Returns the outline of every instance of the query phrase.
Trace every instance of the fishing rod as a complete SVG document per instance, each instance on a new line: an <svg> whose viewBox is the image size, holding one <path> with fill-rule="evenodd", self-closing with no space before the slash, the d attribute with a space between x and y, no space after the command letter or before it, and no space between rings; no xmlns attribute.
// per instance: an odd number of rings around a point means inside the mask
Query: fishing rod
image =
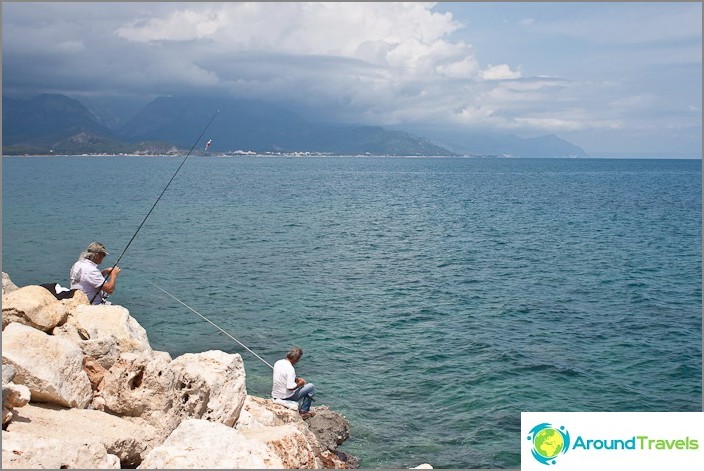
<svg viewBox="0 0 704 471"><path fill-rule="evenodd" d="M190 310L215 327L221 332L231 339L238 343L242 347L273 370L273 366L256 353L216 324L187 304L179 299L175 296L157 285L147 278L136 273L132 273L142 279Z"/></svg>
<svg viewBox="0 0 704 471"><path fill-rule="evenodd" d="M110 271L114 270L139 232L154 209L184 164L215 118L220 111L221 110L217 110L210 119L208 123L203 130L171 178L139 226L123 251L113 266ZM90 300L90 304L93 304L94 299L98 296L110 275L108 274L103 281L96 292ZM208 144L210 146L210 140Z"/></svg>

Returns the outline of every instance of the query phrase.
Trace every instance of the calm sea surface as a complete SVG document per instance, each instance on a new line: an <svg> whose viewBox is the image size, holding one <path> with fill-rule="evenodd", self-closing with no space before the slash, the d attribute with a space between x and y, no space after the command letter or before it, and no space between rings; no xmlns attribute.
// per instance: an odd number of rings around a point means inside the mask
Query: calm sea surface
<svg viewBox="0 0 704 471"><path fill-rule="evenodd" d="M112 303L124 305L146 329L152 346L173 355L217 349L242 355L247 369L247 392L267 398L271 384L269 368L206 322L144 281L144 276L200 312L273 364L293 345L301 345L306 353L296 370L319 388L318 401L349 417L353 436L341 448L360 457L364 468L408 468L427 461L437 468L517 467L520 462L520 411L702 411L702 184L701 160L594 160L379 158L189 158L120 262L123 269ZM183 158L166 157L2 158L2 268L19 286L56 281L67 287L69 268L89 241L102 241L111 253L103 265L113 265Z"/></svg>

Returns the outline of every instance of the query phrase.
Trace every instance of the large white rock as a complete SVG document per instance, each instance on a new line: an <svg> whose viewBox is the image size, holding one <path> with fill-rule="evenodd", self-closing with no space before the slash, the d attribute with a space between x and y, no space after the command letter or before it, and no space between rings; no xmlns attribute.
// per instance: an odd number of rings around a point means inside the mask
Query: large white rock
<svg viewBox="0 0 704 471"><path fill-rule="evenodd" d="M86 331L92 339L114 336L121 352L148 352L152 350L148 340L146 330L130 315L128 310L121 306L115 305L79 305L72 311L70 323L75 323Z"/></svg>
<svg viewBox="0 0 704 471"><path fill-rule="evenodd" d="M135 417L142 417L149 420L154 413L165 413L178 406L174 401L176 397L175 393L176 377L170 366L171 359L167 356L146 354L142 352L135 353L123 353L103 378L102 388L100 394L105 402L104 411L119 415Z"/></svg>
<svg viewBox="0 0 704 471"><path fill-rule="evenodd" d="M186 399L186 393L189 401L193 395L193 391L207 391L204 398L207 402L205 412L199 418L222 423L231 427L236 423L247 395L246 390L244 365L240 354L230 354L220 351L214 350L195 354L184 354L174 359L171 364L177 378L177 387L181 390L180 395L182 401Z"/></svg>
<svg viewBox="0 0 704 471"><path fill-rule="evenodd" d="M248 438L241 432L222 424L203 420L190 419L181 423L166 440L163 444L153 449L139 467L139 469L244 469L281 469L285 467L279 458L271 452L267 444L262 441Z"/></svg>
<svg viewBox="0 0 704 471"><path fill-rule="evenodd" d="M299 413L281 405L276 404L270 399L265 399L248 395L246 398L242 412L236 426L237 429L243 431L249 429L254 429L262 427L275 427L291 423L298 422L302 423Z"/></svg>
<svg viewBox="0 0 704 471"><path fill-rule="evenodd" d="M119 417L94 410L62 408L58 406L45 404L29 404L16 413L21 420L14 420L6 427L11 436L20 435L46 439L65 439L68 443L99 444L110 454L117 456L123 467L135 468L143 460L149 450L155 445L156 435L154 428L146 424L135 424Z"/></svg>
<svg viewBox="0 0 704 471"><path fill-rule="evenodd" d="M86 340L82 340L78 341L78 344L86 356L92 357L100 363L106 370L110 369L120 356L120 351L117 339L113 334L108 336Z"/></svg>
<svg viewBox="0 0 704 471"><path fill-rule="evenodd" d="M15 368L16 374L13 380L15 384L22 384L28 387L34 402L47 402L69 407L86 408L92 401L92 393L89 380L83 369L83 353L79 347L67 340L48 335L36 329L17 323L12 323L6 327L2 334L2 365L9 364Z"/></svg>
<svg viewBox="0 0 704 471"><path fill-rule="evenodd" d="M322 467L320 461L316 455L314 442L311 443L299 427L293 424L283 425L284 426L261 428L244 430L242 433L247 438L265 443L267 444L271 455L277 457L284 469L318 469Z"/></svg>
<svg viewBox="0 0 704 471"><path fill-rule="evenodd" d="M304 438L304 442L295 442L301 444L305 442L315 456L316 467L327 468L345 468L350 467L350 463L356 463L357 459L349 455L343 460L335 450L338 444L345 440L349 435L349 423L345 417L330 410L325 406L313 407L316 416L305 421L301 419L299 413L284 406L275 403L270 399L265 399L248 395L235 429L242 431L248 437L273 437L264 441L276 447L281 443L287 443L286 448L291 449L292 444L286 440L279 440L275 439L280 430L293 427ZM296 460L306 461L306 454L299 447L299 451L292 455L285 455L277 452L280 458L286 463L292 463Z"/></svg>
<svg viewBox="0 0 704 471"><path fill-rule="evenodd" d="M182 421L191 418L212 420L232 427L236 422L246 398L245 376L242 358L237 354L228 354L218 350L195 354L186 354L172 361L168 355L159 352L141 353L123 353L104 376L94 404L102 410L119 415L142 418L157 428L165 439Z"/></svg>
<svg viewBox="0 0 704 471"><path fill-rule="evenodd" d="M47 332L66 322L69 311L69 307L57 299L46 289L40 286L30 285L15 290L2 296L2 325L3 329L12 322L18 322L35 328Z"/></svg>
<svg viewBox="0 0 704 471"><path fill-rule="evenodd" d="M103 445L94 441L86 442L68 440L64 437L52 438L41 438L20 433L10 433L2 430L2 469L120 469L120 462L118 457L108 453Z"/></svg>

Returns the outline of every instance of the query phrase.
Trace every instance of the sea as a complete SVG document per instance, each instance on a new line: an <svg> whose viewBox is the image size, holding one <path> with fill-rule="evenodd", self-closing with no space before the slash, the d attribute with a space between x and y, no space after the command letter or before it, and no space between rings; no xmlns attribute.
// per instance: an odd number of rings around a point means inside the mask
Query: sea
<svg viewBox="0 0 704 471"><path fill-rule="evenodd" d="M410 468L426 462L437 468L517 468L520 464L520 413L530 411L702 411L702 160L528 159L238 156L222 157L51 156L2 158L2 268L18 286L55 282L67 287L70 266L91 241L101 241L110 252L103 265L112 266L121 256L118 286L109 301L125 306L146 330L152 347L175 356L214 349L241 355L245 363L248 394L270 397L271 369L239 343L272 364L296 344L305 350L296 372L318 388L317 401L349 418L352 437L339 448L358 457L362 468Z"/></svg>

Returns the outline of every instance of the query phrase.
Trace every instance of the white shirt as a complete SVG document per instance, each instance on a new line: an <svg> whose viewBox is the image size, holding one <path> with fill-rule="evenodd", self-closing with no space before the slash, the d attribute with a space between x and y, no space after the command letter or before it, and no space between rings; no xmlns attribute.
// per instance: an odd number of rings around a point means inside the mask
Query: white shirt
<svg viewBox="0 0 704 471"><path fill-rule="evenodd" d="M297 385L295 381L296 376L295 369L288 359L281 359L274 364L273 373L272 398L277 399L285 399L289 397L293 394L293 390L297 388Z"/></svg>
<svg viewBox="0 0 704 471"><path fill-rule="evenodd" d="M87 259L83 259L76 262L71 268L70 275L71 289L79 289L87 294L89 302L103 283L105 279L95 262ZM103 301L102 296L106 293L103 292L94 298L93 304L101 304Z"/></svg>

